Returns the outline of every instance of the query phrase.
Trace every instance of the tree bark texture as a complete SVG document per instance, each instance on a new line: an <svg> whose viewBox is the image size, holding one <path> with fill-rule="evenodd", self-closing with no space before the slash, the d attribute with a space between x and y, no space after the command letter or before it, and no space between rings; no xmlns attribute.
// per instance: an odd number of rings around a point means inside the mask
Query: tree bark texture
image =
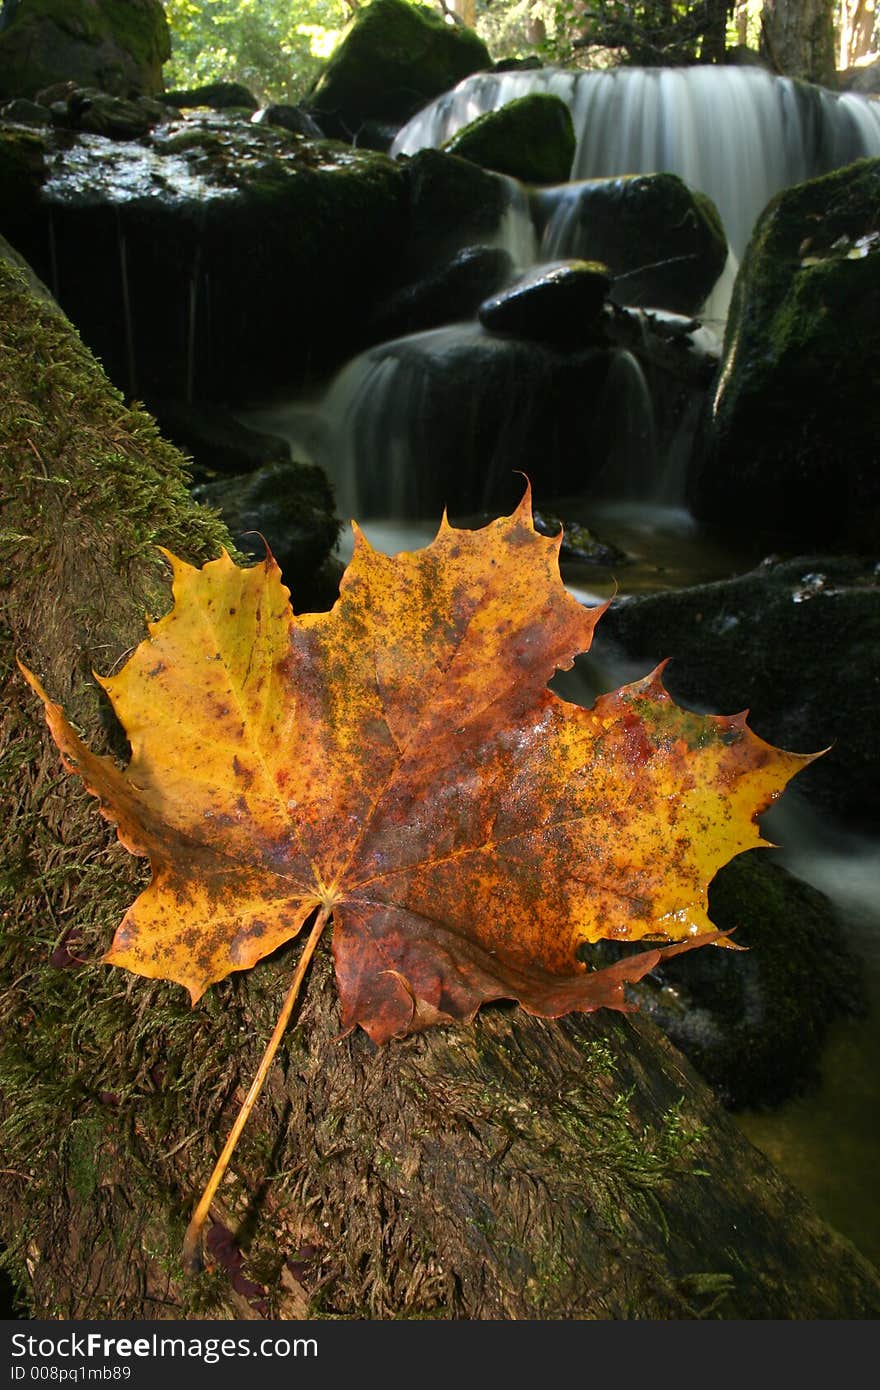
<svg viewBox="0 0 880 1390"><path fill-rule="evenodd" d="M761 21L761 52L774 68L784 75L834 87L836 83L836 65L834 23L834 0L764 0Z"/></svg>
<svg viewBox="0 0 880 1390"><path fill-rule="evenodd" d="M880 14L874 0L840 0L838 10L838 54L837 65L840 70L846 70L873 51L875 42Z"/></svg>
<svg viewBox="0 0 880 1390"><path fill-rule="evenodd" d="M183 1230L261 1052L302 945L296 942L210 990L194 1010L180 988L105 966L100 958L123 911L145 880L145 867L126 853L75 778L62 774L39 709L14 666L16 653L42 677L94 745L125 756L125 747L89 671L110 671L143 635L143 612L156 616L169 601L158 543L197 563L216 552L224 531L184 491L179 460L142 412L126 408L58 311L34 298L18 272L0 261L0 332L3 580L0 652L5 698L0 729L4 799L0 877L0 1123L0 1238L33 1314L56 1317L633 1318L865 1318L880 1315L878 1274L753 1150L681 1056L645 1020L605 1012L548 1023L507 1005L484 1009L473 1025L432 1031L377 1049L361 1031L341 1038L330 954L323 944L311 968L307 993L214 1207L207 1271L187 1280L178 1258Z"/></svg>

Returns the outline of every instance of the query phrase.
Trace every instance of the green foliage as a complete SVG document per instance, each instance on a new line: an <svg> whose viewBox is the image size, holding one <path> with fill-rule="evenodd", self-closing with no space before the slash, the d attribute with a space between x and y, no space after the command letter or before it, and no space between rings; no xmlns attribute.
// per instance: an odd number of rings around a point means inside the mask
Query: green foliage
<svg viewBox="0 0 880 1390"><path fill-rule="evenodd" d="M547 62L569 66L603 67L623 62L651 65L712 61L725 38L732 44L738 41L737 30L725 21L733 19L734 0L512 0L499 4L497 0L478 0L476 29L495 57L523 57L536 53Z"/></svg>
<svg viewBox="0 0 880 1390"><path fill-rule="evenodd" d="M240 81L250 88L261 101L295 102L303 96L335 44L349 14L342 0L243 0L165 0L172 37L172 57L164 72L168 88L189 88L217 80Z"/></svg>

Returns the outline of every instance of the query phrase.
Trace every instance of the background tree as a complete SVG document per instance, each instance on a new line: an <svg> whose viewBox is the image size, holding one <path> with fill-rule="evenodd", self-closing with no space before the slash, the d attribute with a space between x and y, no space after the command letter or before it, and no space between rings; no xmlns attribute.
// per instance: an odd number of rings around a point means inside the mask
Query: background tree
<svg viewBox="0 0 880 1390"><path fill-rule="evenodd" d="M832 86L836 84L836 61L834 26L836 0L764 0L761 22L761 51L775 70L790 76Z"/></svg>
<svg viewBox="0 0 880 1390"><path fill-rule="evenodd" d="M353 0L260 0L164 0L172 36L172 56L164 71L168 88L185 88L220 79L239 81L248 86L261 101L295 101L301 98L334 46L357 4Z"/></svg>
<svg viewBox="0 0 880 1390"><path fill-rule="evenodd" d="M632 63L651 66L723 61L726 46L727 26L734 9L734 0L645 0L634 4L627 0L593 0L581 13L581 32L571 41L574 48L622 50L626 60Z"/></svg>
<svg viewBox="0 0 880 1390"><path fill-rule="evenodd" d="M871 54L875 55L880 41L880 9L875 0L838 0L837 11L837 65L840 70L846 70Z"/></svg>

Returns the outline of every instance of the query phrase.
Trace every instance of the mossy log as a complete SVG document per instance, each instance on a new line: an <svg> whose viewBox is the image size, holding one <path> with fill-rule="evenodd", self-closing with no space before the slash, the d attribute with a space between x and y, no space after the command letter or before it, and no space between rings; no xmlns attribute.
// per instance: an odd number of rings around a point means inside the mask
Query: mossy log
<svg viewBox="0 0 880 1390"><path fill-rule="evenodd" d="M160 439L149 416L125 406L58 311L33 295L20 272L0 260L0 444L2 448L2 752L5 800L2 847L0 1231L7 1263L33 1313L53 1317L585 1318L868 1318L880 1314L880 1281L872 1267L828 1227L745 1140L686 1063L647 1021L604 1013L546 1023L511 1007L486 1008L473 1025L433 1031L377 1049L361 1031L342 1038L329 955L316 956L305 1000L221 1191L212 1238L213 1268L187 1281L178 1257L184 1226L265 1042L300 944L213 988L195 1010L179 988L102 965L100 955L146 871L122 849L76 780L62 773L37 705L14 667L16 652L36 671L96 745L125 754L89 669L110 670L143 635L143 618L169 602L159 543L198 563L225 540L217 520L189 500L178 454Z"/></svg>

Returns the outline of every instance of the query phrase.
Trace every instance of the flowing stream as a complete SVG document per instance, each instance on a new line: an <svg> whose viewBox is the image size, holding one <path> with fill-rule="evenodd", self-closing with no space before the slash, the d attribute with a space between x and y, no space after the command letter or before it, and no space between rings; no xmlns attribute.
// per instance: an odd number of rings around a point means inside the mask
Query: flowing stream
<svg viewBox="0 0 880 1390"><path fill-rule="evenodd" d="M529 203L515 188L498 235L518 266L573 252L565 230L582 179L670 169L713 198L721 213L735 258L741 255L758 214L778 190L866 155L880 155L880 103L806 86L749 67L565 73L548 69L471 77L413 118L396 139L395 154L438 144L475 116L531 91L553 91L570 104L578 139L572 183L543 192L545 233L540 243L530 222ZM346 365L318 401L280 403L242 418L291 440L294 456L320 461L335 483L340 515L357 517L371 543L389 553L429 543L452 486L458 491L449 509L453 523L479 524L509 480L513 502L522 486L512 470L529 471L529 457L553 448L546 402L552 379L531 346L494 338L474 324L456 324L378 345ZM820 1211L869 1256L880 1262L880 1198L876 1181L878 1076L880 1072L880 844L829 823L792 791L764 822L765 834L783 845L787 867L828 894L854 947L865 961L872 1008L868 1019L838 1023L830 1032L820 1089L769 1114L741 1116L743 1130L806 1192ZM612 364L583 455L595 446L597 418L605 455L573 492L569 483L535 499L542 512L589 525L628 556L618 569L575 564L563 570L569 587L583 602L597 602L612 593L659 591L745 572L762 558L753 548L722 550L694 522L683 505L681 456L688 450L700 401L682 404L677 439L660 441L650 387L638 355L622 350ZM563 697L589 703L599 693L645 672L625 666L602 669L586 657L560 684ZM723 316L737 262L733 259L705 317ZM343 560L350 554L350 537L340 546ZM491 402L507 403L499 415ZM445 419L445 444L437 443Z"/></svg>

